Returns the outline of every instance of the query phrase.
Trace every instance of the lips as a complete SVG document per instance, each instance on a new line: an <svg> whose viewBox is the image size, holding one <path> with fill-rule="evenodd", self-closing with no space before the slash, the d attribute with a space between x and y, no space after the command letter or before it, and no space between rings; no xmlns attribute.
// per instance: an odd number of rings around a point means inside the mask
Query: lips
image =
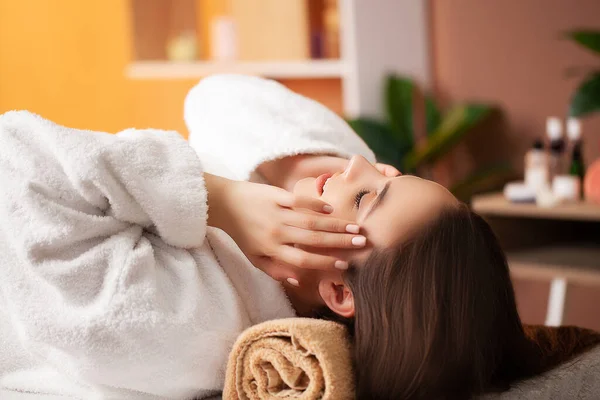
<svg viewBox="0 0 600 400"><path fill-rule="evenodd" d="M327 174L323 174L316 178L315 184L316 184L317 193L318 193L320 197L323 193L323 189L328 179L332 177L333 174L329 173L325 173Z"/></svg>

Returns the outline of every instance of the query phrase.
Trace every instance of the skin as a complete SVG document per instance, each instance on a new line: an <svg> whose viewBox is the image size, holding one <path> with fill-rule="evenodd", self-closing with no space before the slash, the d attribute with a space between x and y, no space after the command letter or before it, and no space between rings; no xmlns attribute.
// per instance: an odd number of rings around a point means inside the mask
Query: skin
<svg viewBox="0 0 600 400"><path fill-rule="evenodd" d="M402 176L390 177L382 173L362 156L354 156L343 171L336 172L327 182L321 195L318 191L315 178L306 178L296 181L293 190L294 194L316 197L333 206L332 216L357 222L361 229L361 233L367 237L367 244L364 248L355 250L321 249L311 248L308 250L324 254L332 254L343 260L360 262L366 258L375 247L382 248L392 246L409 238L419 227L435 218L445 208L454 206L458 203L454 196L439 184L413 176ZM302 272L299 288L286 284L286 291L297 311L301 315L326 304L334 312L346 317L354 316L354 304L352 293L344 284L341 271L315 271L307 270ZM383 199L375 206L386 185L390 185ZM356 200L359 193L363 193L357 207Z"/></svg>

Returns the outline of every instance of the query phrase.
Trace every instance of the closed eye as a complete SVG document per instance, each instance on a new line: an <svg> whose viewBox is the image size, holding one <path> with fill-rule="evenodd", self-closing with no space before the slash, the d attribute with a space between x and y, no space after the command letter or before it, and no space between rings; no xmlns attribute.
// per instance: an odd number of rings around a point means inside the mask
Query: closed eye
<svg viewBox="0 0 600 400"><path fill-rule="evenodd" d="M362 190L360 190L356 195L354 200L355 208L360 208L360 204L362 199L365 195L369 193L369 191L364 189Z"/></svg>

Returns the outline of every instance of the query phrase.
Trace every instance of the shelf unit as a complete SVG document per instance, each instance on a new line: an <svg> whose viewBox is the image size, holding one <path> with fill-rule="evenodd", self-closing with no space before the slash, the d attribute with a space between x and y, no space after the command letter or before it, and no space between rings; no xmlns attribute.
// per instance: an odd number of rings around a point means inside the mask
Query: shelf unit
<svg viewBox="0 0 600 400"><path fill-rule="evenodd" d="M344 115L348 117L364 116L379 117L384 111L381 94L385 75L392 72L412 77L421 87L428 89L430 81L428 38L429 30L428 1L403 0L370 2L359 0L338 0L340 58L329 60L314 59L293 61L265 60L259 61L244 61L227 63L207 61L185 63L160 60L161 55L146 44L138 44L138 36L147 35L150 41L164 40L167 34L159 33L172 31L177 27L172 18L181 18L186 26L198 26L198 21L180 10L175 17L169 14L161 0L132 0L134 46L137 55L127 67L125 73L129 79L150 80L199 79L210 74L221 73L234 73L258 75L276 79L339 79L341 83L341 101ZM184 1L193 8L196 0L168 0L173 1Z"/></svg>
<svg viewBox="0 0 600 400"><path fill-rule="evenodd" d="M600 206L586 202L559 205L552 208L541 208L533 204L517 204L508 202L500 193L476 196L472 203L472 208L487 219L505 248L512 276L516 278L534 280L550 281L550 290L546 318L546 325L560 325L563 320L568 287L570 283L600 287Z"/></svg>
<svg viewBox="0 0 600 400"><path fill-rule="evenodd" d="M595 221L600 222L600 205L583 202L579 203L571 203L563 204L550 208L539 207L531 203L512 203L506 200L501 193L494 193L475 197L472 203L473 208L480 214L490 215L547 219L584 221Z"/></svg>
<svg viewBox="0 0 600 400"><path fill-rule="evenodd" d="M600 243L588 243L566 244L562 243L550 246L543 246L523 249L508 252L507 257L514 277L550 281L557 278L563 278L569 282L578 284L600 286Z"/></svg>
<svg viewBox="0 0 600 400"><path fill-rule="evenodd" d="M338 78L343 79L347 73L346 65L341 60L308 60L303 61L257 62L232 62L234 63L205 61L193 62L145 61L134 62L127 67L126 74L130 79L180 79L197 78L218 73L224 73L257 75L275 79L305 79Z"/></svg>

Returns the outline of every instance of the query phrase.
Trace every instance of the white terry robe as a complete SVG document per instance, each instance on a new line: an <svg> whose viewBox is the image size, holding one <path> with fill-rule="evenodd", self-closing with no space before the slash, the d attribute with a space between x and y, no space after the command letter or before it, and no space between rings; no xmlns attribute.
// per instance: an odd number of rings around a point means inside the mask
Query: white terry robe
<svg viewBox="0 0 600 400"><path fill-rule="evenodd" d="M126 130L116 135L64 128L27 112L10 112L0 116L0 389L63 395L86 399L183 399L208 396L222 389L228 352L239 333L255 323L295 315L280 285L252 266L226 233L206 226L207 209L203 170L236 179L247 179L260 162L295 153L317 152L344 155L359 153L372 159L372 153L341 119L318 104L290 92L274 82L249 77L219 76L205 79L187 96L185 117L191 132L191 146L176 133L152 130Z"/></svg>

